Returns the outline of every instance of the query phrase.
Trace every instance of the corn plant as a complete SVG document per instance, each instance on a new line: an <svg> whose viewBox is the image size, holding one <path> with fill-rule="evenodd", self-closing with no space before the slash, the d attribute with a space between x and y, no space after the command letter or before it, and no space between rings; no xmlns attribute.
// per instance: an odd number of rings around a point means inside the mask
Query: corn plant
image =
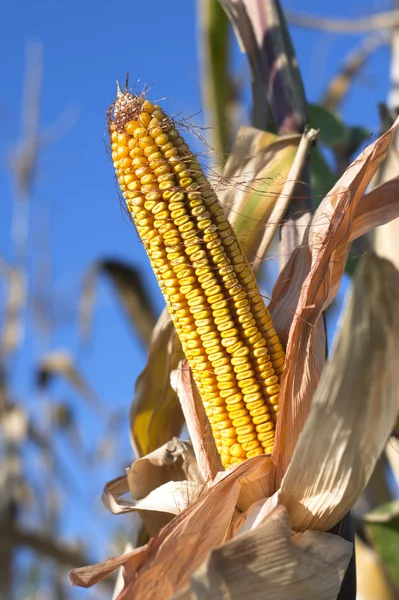
<svg viewBox="0 0 399 600"><path fill-rule="evenodd" d="M100 564L71 571L72 584L89 587L122 567L123 580L116 594L117 599L138 598L145 600L225 598L322 599L355 598L354 543L350 512L365 489L395 425L399 408L399 384L396 363L399 351L399 274L392 264L370 253L359 265L331 356L327 356L323 315L336 297L353 241L399 216L398 179L394 178L367 190L378 170L387 158L399 119L345 168L315 210L309 194L303 199L299 218L292 206L297 190L310 187L308 160L319 131L305 126L318 116L308 105L280 3L225 0L221 3L251 61L255 127L242 127L216 186L212 186L201 165L179 130L179 125L145 95L119 88L107 116L113 163L121 191L165 299L166 309L154 331L147 367L139 379L131 419L132 442L138 458L126 473L105 485L103 500L112 513L139 512L143 525L142 545ZM284 256L268 307L254 275L277 233ZM276 157L286 174L280 186L270 177ZM190 440L179 440L183 416ZM272 119L276 133L263 131ZM257 225L248 228L248 221L255 213ZM215 3L210 16L221 18ZM156 376L161 382L151 389L150 382ZM220 143L229 129L224 122Z"/></svg>

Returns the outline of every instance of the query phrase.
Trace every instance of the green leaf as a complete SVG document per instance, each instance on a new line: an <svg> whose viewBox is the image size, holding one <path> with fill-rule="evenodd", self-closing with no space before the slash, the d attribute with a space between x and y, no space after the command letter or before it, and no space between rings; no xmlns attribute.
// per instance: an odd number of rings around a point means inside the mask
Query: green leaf
<svg viewBox="0 0 399 600"><path fill-rule="evenodd" d="M315 205L318 206L322 200L335 184L337 180L337 176L330 168L327 162L318 148L314 147L310 152L311 185L312 195L315 200Z"/></svg>
<svg viewBox="0 0 399 600"><path fill-rule="evenodd" d="M309 123L310 127L320 130L319 137L320 141L330 147L334 147L343 143L347 140L348 134L348 129L336 113L325 108L319 105L311 104L309 107Z"/></svg>
<svg viewBox="0 0 399 600"><path fill-rule="evenodd" d="M364 523L366 535L379 554L391 575L396 585L399 586L399 501L394 501L382 505L365 516Z"/></svg>

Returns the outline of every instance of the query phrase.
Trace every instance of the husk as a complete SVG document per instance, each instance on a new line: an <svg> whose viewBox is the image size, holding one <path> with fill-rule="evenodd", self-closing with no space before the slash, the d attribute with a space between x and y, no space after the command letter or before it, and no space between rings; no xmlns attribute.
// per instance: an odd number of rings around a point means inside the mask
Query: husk
<svg viewBox="0 0 399 600"><path fill-rule="evenodd" d="M254 262L258 255L258 247L272 211L285 185L296 156L301 137L297 135L279 137L274 134L250 127L242 126L239 130L232 150L230 154L217 189L218 197L228 215L231 224L250 263Z"/></svg>
<svg viewBox="0 0 399 600"><path fill-rule="evenodd" d="M179 362L177 370L172 372L171 377L171 383L177 394L181 405L185 420L190 436L198 468L204 482L208 482L213 480L217 473L223 469L220 459L204 408L190 368L186 360Z"/></svg>
<svg viewBox="0 0 399 600"><path fill-rule="evenodd" d="M354 227L357 208L374 173L387 154L393 133L399 121L392 128L364 151L358 159L348 168L329 194L320 205L306 231L302 246L295 251L280 275L273 292L271 308L274 325L283 342L287 342L285 370L282 379L279 416L277 426L274 458L276 462L278 482L280 481L289 464L300 433L306 421L325 358L325 343L323 331L317 329L320 316L335 297L345 266L350 242L356 235ZM378 220L377 206L382 208L385 204L384 193L380 191L370 199L372 206L366 219L363 211L362 223L372 227L374 223L373 216ZM399 198L396 206L399 215Z"/></svg>
<svg viewBox="0 0 399 600"><path fill-rule="evenodd" d="M180 434L184 421L180 406L176 394L170 385L170 372L177 367L178 362L183 358L182 350L167 309L164 309L153 331L146 366L137 379L135 389L135 394L130 413L130 433L131 443L137 457L141 457L155 450L173 437Z"/></svg>
<svg viewBox="0 0 399 600"><path fill-rule="evenodd" d="M280 505L269 516L264 525L213 550L203 566L191 575L189 586L182 592L172 596L172 600L240 600L247 598L257 600L296 600L303 598L309 600L336 600L352 551L352 544L332 534L310 531L303 534L292 535L287 511Z"/></svg>
<svg viewBox="0 0 399 600"><path fill-rule="evenodd" d="M397 365L399 353L399 273L389 262L370 254L363 260L345 311L331 360L326 366L313 401L309 417L302 432L281 486L279 501L288 508L293 528L297 531L312 529L328 530L341 520L354 504L366 485L391 432L399 409L399 370Z"/></svg>
<svg viewBox="0 0 399 600"><path fill-rule="evenodd" d="M107 483L103 492L102 499L105 506L114 514L119 514L127 512L138 511L150 535L155 535L174 515L179 513L197 498L203 487L203 482L197 467L191 446L189 442L181 442L177 437L165 445L146 456L134 462L125 476L119 477ZM130 499L123 498L130 491Z"/></svg>
<svg viewBox="0 0 399 600"><path fill-rule="evenodd" d="M85 567L74 569L69 572L69 580L72 585L87 588L92 586L111 575L119 568L123 565L125 574L137 569L148 555L148 544L119 556L111 558L103 562Z"/></svg>

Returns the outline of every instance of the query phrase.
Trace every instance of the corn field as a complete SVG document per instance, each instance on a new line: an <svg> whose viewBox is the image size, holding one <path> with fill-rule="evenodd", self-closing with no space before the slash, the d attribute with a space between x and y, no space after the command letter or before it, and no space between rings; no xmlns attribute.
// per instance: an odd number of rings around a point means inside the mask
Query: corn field
<svg viewBox="0 0 399 600"><path fill-rule="evenodd" d="M345 17L321 16L318 4L309 14L278 0L198 0L197 5L140 6L126 16L127 27L107 54L110 24L124 26L117 8L99 2L97 23L89 6L76 6L52 8L35 23L44 2L23 15L19 36L16 7L10 7L10 72L20 91L19 139L4 145L0 263L0 599L223 600L393 600L399 597L399 175L397 128L399 124L399 6L342 7ZM49 24L53 19L65 23L56 40ZM44 33L33 41L25 35L36 27ZM83 108L69 100L87 98Z"/></svg>

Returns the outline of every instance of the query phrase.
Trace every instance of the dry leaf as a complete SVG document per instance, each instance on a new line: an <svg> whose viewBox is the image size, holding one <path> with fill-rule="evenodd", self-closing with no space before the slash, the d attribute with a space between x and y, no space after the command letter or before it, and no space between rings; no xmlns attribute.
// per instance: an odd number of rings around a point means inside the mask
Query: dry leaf
<svg viewBox="0 0 399 600"><path fill-rule="evenodd" d="M5 308L5 313L3 330L1 338L0 353L5 357L11 355L17 348L21 341L22 333L22 324L21 313L26 301L26 284L24 275L20 269L7 268L6 274L7 292L7 298Z"/></svg>
<svg viewBox="0 0 399 600"><path fill-rule="evenodd" d="M135 461L127 472L126 482L131 496L135 501L135 506L140 509L140 515L150 536L156 535L163 526L170 521L170 515L180 512L196 499L203 488L203 481L195 460L192 448L189 442L182 442L177 438L173 438L168 443L142 458ZM141 512L142 506L146 512ZM159 507L163 501L163 508ZM168 517L163 513L169 513ZM122 505L126 505L126 500ZM149 507L149 502L153 508Z"/></svg>
<svg viewBox="0 0 399 600"><path fill-rule="evenodd" d="M218 471L223 470L221 462L203 405L196 386L194 382L191 370L186 360L180 362L176 371L172 372L172 384L177 393L193 447L198 467L204 482L207 482L214 479Z"/></svg>
<svg viewBox="0 0 399 600"><path fill-rule="evenodd" d="M157 449L173 437L179 435L184 421L179 401L175 392L170 385L170 373L177 368L178 363L184 356L172 322L167 309L164 309L154 329L149 350L149 354L146 366L137 379L135 389L135 394L130 413L130 432L132 446L137 456L141 457Z"/></svg>
<svg viewBox="0 0 399 600"><path fill-rule="evenodd" d="M251 485L258 480L273 481L274 475L271 459L265 456L260 456L246 461L233 469L219 474L211 486L203 494L182 513L178 515L161 530L157 536L141 549L142 554L133 554L133 562L129 568L130 555L115 558L95 566L73 570L71 580L76 585L90 586L105 577L124 564L126 587L117 598L121 600L137 596L141 600L163 600L172 594L174 590L185 585L188 581L189 572L198 568L212 548L223 543L229 535L233 535L237 528L240 518L236 510L236 505L244 488ZM143 483L142 476L139 481Z"/></svg>
<svg viewBox="0 0 399 600"><path fill-rule="evenodd" d="M264 474L271 462L267 457L258 457L240 464L230 472L225 472L222 478L183 513L179 515L162 530L155 540L149 542L149 559L131 581L127 583L125 590L117 600L123 600L136 596L142 600L163 600L169 596L177 589L187 583L189 573L199 567L210 550L224 542L233 516L242 485L248 477L260 470Z"/></svg>
<svg viewBox="0 0 399 600"><path fill-rule="evenodd" d="M339 111L342 104L355 80L365 65L367 61L374 53L377 48L388 41L387 36L387 32L378 32L369 35L361 40L360 44L350 51L344 60L338 71L330 81L321 101L321 104L330 110Z"/></svg>
<svg viewBox="0 0 399 600"><path fill-rule="evenodd" d="M123 566L126 572L136 569L147 556L147 546L143 546L135 549L120 556L111 558L101 563L94 565L71 570L69 574L69 579L72 585L88 588L112 574L119 568Z"/></svg>
<svg viewBox="0 0 399 600"><path fill-rule="evenodd" d="M399 372L397 366L399 350L399 273L389 262L371 255L363 259L347 305L331 359L326 366L312 403L309 417L301 434L281 486L279 501L288 508L293 528L297 531L312 529L328 530L341 520L354 504L366 485L390 435L399 410Z"/></svg>
<svg viewBox="0 0 399 600"><path fill-rule="evenodd" d="M132 463L131 467L128 471L128 483L130 491L133 497L137 499L143 498L154 489L170 481L179 481L190 480L199 484L203 483L201 476L196 463L192 447L189 442L183 442L177 438L174 438L166 444L144 457Z"/></svg>
<svg viewBox="0 0 399 600"><path fill-rule="evenodd" d="M357 208L370 181L376 170L386 156L398 120L394 127L368 147L348 169L320 205L307 229L302 246L295 251L280 275L273 291L272 314L274 325L284 343L288 338L285 369L282 379L281 397L274 456L278 469L278 477L281 478L289 463L300 433L305 423L325 358L325 345L322 333L317 337L317 328L320 316L335 297L344 269L349 249L349 243L354 234L352 227ZM381 206L385 199L380 196Z"/></svg>
<svg viewBox="0 0 399 600"><path fill-rule="evenodd" d="M95 288L99 277L105 275L113 285L124 308L134 332L139 334L141 338L146 344L150 343L152 332L156 322L156 316L152 300L140 271L134 267L121 261L107 258L95 263L85 276L81 301L81 309L80 313L81 329L87 337L91 328L91 322L95 297Z"/></svg>
<svg viewBox="0 0 399 600"><path fill-rule="evenodd" d="M270 515L265 524L255 530L229 541L221 547L213 549L205 563L199 570L191 575L189 589L173 596L171 600L182 600L188 598L195 600L241 600L247 597L256 600L297 600L301 598L308 600L336 600L348 564L352 554L352 544L332 534L317 532L310 532L292 535L287 511L280 505Z"/></svg>
<svg viewBox="0 0 399 600"><path fill-rule="evenodd" d="M252 263L257 256L257 250L265 227L272 210L285 185L301 139L300 135L280 137L270 133L253 128L242 126L238 132L236 140L223 172L217 191L219 200L224 206L230 222L248 259Z"/></svg>
<svg viewBox="0 0 399 600"><path fill-rule="evenodd" d="M138 500L131 500L123 499L123 496L129 492L128 477L124 476L111 481L105 485L103 496L103 502L108 509L114 514L119 514L136 511L151 511L175 515L181 512L196 499L203 486L191 481L170 481L152 490L144 497Z"/></svg>

